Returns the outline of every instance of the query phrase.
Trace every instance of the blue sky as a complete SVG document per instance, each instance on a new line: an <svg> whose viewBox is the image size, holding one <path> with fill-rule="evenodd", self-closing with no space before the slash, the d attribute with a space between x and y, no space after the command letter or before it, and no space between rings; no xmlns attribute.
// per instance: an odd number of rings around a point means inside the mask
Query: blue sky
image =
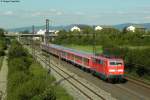
<svg viewBox="0 0 150 100"><path fill-rule="evenodd" d="M0 27L7 28L13 28L26 26L37 25L37 26L45 24L45 19L47 18L51 20L53 26L54 25L58 25L79 24L99 24L108 25L124 23L128 22L139 23L149 23L150 21L150 0L20 0L20 2L18 3L8 3L0 2Z"/></svg>

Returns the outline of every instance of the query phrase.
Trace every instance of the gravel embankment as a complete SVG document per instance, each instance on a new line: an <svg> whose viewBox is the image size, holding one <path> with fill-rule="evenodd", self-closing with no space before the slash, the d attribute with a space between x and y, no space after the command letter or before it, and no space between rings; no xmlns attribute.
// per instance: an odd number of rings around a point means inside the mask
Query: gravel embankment
<svg viewBox="0 0 150 100"><path fill-rule="evenodd" d="M3 63L2 61L2 66L0 72L0 100L2 100L6 99L7 93L6 94L7 84L7 80L8 70L7 57L8 56L4 56Z"/></svg>

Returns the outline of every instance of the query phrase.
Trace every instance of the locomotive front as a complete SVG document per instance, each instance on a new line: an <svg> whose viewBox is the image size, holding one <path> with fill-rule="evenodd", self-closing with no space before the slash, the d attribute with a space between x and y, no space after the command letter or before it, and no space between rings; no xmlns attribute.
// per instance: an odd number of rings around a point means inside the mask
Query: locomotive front
<svg viewBox="0 0 150 100"><path fill-rule="evenodd" d="M124 63L122 59L109 59L107 63L108 63L108 67L106 68L108 68L107 73L108 78L114 80L123 80L124 78Z"/></svg>

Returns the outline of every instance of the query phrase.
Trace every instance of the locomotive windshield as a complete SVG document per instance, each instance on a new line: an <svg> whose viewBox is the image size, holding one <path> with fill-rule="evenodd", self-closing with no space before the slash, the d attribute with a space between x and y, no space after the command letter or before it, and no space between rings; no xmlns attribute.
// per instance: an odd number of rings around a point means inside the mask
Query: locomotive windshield
<svg viewBox="0 0 150 100"><path fill-rule="evenodd" d="M117 61L111 61L110 60L109 65L114 66L120 66L124 63Z"/></svg>

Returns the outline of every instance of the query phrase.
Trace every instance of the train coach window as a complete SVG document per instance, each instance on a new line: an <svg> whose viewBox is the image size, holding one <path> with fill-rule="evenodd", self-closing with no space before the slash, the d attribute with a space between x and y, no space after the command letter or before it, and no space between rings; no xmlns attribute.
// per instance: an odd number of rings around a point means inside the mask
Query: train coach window
<svg viewBox="0 0 150 100"><path fill-rule="evenodd" d="M62 56L66 56L66 53L64 52L62 52Z"/></svg>
<svg viewBox="0 0 150 100"><path fill-rule="evenodd" d="M94 59L91 60L95 63L96 63L97 59L92 58Z"/></svg>
<svg viewBox="0 0 150 100"><path fill-rule="evenodd" d="M84 57L84 62L88 62L89 60L85 58Z"/></svg>
<svg viewBox="0 0 150 100"><path fill-rule="evenodd" d="M75 59L78 60L82 60L82 58L78 56L75 56Z"/></svg>
<svg viewBox="0 0 150 100"><path fill-rule="evenodd" d="M103 64L103 60L99 60L99 64Z"/></svg>

